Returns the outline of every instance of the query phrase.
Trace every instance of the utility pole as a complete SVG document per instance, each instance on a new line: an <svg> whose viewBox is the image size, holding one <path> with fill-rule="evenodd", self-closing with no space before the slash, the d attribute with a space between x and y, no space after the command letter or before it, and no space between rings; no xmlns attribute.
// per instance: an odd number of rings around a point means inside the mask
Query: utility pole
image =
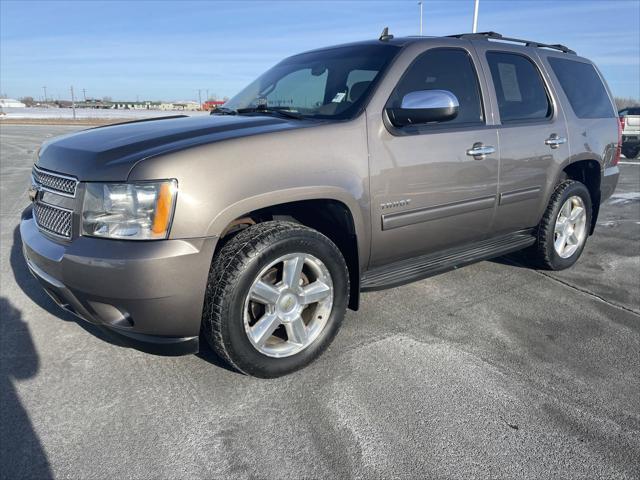
<svg viewBox="0 0 640 480"><path fill-rule="evenodd" d="M86 102L86 89L84 88L82 89L84 102Z"/></svg>
<svg viewBox="0 0 640 480"><path fill-rule="evenodd" d="M472 33L476 33L477 31L478 16L479 8L479 0L475 0L474 10L473 21L472 29Z"/></svg>
<svg viewBox="0 0 640 480"><path fill-rule="evenodd" d="M202 90L200 89L198 89L199 106L199 109L203 108L202 107L202 103L201 94Z"/></svg>
<svg viewBox="0 0 640 480"><path fill-rule="evenodd" d="M208 101L210 99L209 94L209 89L206 89L206 100Z"/></svg>
<svg viewBox="0 0 640 480"><path fill-rule="evenodd" d="M47 101L47 93L46 91L47 87L45 86L42 87L44 91L44 103L48 102Z"/></svg>
<svg viewBox="0 0 640 480"><path fill-rule="evenodd" d="M72 85L70 88L72 103L73 118L75 122L76 119L75 100L74 93L74 89Z"/></svg>
<svg viewBox="0 0 640 480"><path fill-rule="evenodd" d="M423 34L423 1L418 1L419 8L420 12L420 36L424 35Z"/></svg>

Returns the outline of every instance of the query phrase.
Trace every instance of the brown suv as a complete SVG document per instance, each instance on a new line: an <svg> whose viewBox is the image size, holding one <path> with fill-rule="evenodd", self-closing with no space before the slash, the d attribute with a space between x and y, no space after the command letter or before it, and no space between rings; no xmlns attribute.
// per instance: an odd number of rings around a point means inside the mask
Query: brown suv
<svg viewBox="0 0 640 480"><path fill-rule="evenodd" d="M90 322L110 328L143 348L186 353L197 351L200 335L235 368L250 375L274 378L308 364L327 347L339 328L347 307L357 310L361 291L390 288L470 263L522 249L536 267L559 270L576 262L595 226L600 204L613 193L619 176L620 127L608 89L595 66L566 47L504 38L494 32L438 38L394 38L387 34L376 40L311 51L286 59L257 79L211 116L147 120L87 130L45 142L33 169L32 204L23 214L21 229L25 257L32 272L59 305Z"/></svg>

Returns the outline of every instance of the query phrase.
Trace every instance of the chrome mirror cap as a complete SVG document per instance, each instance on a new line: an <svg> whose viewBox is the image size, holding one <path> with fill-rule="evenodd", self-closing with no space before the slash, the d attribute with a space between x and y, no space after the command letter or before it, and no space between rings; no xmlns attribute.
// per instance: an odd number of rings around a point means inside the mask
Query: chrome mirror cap
<svg viewBox="0 0 640 480"><path fill-rule="evenodd" d="M424 90L409 92L403 97L399 107L386 108L386 111L389 119L394 126L401 127L432 123L445 122L454 119L458 114L459 106L459 102L457 98L452 92L445 90Z"/></svg>
<svg viewBox="0 0 640 480"><path fill-rule="evenodd" d="M460 106L457 98L452 92L445 90L422 90L408 93L403 98L401 104L401 109L456 109Z"/></svg>

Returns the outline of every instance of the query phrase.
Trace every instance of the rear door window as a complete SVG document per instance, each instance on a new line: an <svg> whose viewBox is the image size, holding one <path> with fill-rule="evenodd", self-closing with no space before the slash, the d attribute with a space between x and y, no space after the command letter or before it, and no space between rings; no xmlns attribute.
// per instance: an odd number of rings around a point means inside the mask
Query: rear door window
<svg viewBox="0 0 640 480"><path fill-rule="evenodd" d="M517 121L529 121L545 119L550 117L552 113L552 107L542 78L537 68L531 60L522 55L504 52L487 52L487 61L489 65L497 97L500 116L502 123L507 123Z"/></svg>
<svg viewBox="0 0 640 480"><path fill-rule="evenodd" d="M615 116L615 112L605 87L597 71L592 64L556 57L548 57L549 63L568 99L575 114L579 118L609 118Z"/></svg>

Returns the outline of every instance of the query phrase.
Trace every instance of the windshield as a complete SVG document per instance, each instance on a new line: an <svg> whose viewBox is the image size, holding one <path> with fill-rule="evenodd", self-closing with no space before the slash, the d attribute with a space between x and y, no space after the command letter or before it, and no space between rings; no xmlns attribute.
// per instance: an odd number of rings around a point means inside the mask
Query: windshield
<svg viewBox="0 0 640 480"><path fill-rule="evenodd" d="M231 99L225 103L222 110L243 113L250 111L282 110L295 113L302 117L341 119L351 118L359 112L373 87L382 72L399 50L395 45L375 44L333 48L301 54L286 59L269 70Z"/></svg>

